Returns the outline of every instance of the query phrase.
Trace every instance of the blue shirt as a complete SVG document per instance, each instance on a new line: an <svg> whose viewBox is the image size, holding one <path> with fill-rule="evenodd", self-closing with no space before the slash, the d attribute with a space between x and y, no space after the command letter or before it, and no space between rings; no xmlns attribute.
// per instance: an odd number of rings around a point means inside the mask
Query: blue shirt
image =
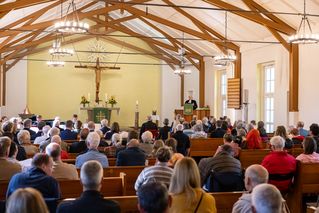
<svg viewBox="0 0 319 213"><path fill-rule="evenodd" d="M105 168L109 166L108 160L105 154L100 153L98 150L90 149L85 153L80 155L76 158L76 162L75 164L76 168L81 168L82 165L86 162L90 160L95 160L101 163L102 167Z"/></svg>
<svg viewBox="0 0 319 213"><path fill-rule="evenodd" d="M59 185L56 179L50 176L46 175L46 174L42 169L35 167L31 168L25 172L19 173L13 176L10 181L8 187L7 194L7 198L17 189L22 188L31 187L36 189L41 192L44 198L60 198L60 190Z"/></svg>
<svg viewBox="0 0 319 213"><path fill-rule="evenodd" d="M73 131L70 130L70 129L66 129L60 133L61 139L64 140L76 140L77 138L77 133Z"/></svg>

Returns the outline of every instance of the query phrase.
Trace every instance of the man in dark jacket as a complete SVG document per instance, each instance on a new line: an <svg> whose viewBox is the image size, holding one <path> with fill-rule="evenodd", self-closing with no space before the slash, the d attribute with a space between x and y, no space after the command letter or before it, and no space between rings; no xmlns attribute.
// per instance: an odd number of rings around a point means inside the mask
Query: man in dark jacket
<svg viewBox="0 0 319 213"><path fill-rule="evenodd" d="M80 141L76 142L74 142L70 145L69 152L72 153L82 153L86 151L87 150L86 139L89 133L89 129L87 128L83 128L80 133Z"/></svg>
<svg viewBox="0 0 319 213"><path fill-rule="evenodd" d="M146 122L142 124L140 131L139 139L140 137L140 140L142 135L145 131L149 131L152 132L153 136L157 137L157 135L158 128L156 124L152 122L152 116L148 115L150 116L147 116L147 120ZM157 134L153 134L156 133L157 133Z"/></svg>
<svg viewBox="0 0 319 213"><path fill-rule="evenodd" d="M117 156L116 165L117 166L143 166L145 165L146 155L139 147L139 141L135 139L133 139L129 141L129 142L126 149L119 152Z"/></svg>
<svg viewBox="0 0 319 213"><path fill-rule="evenodd" d="M77 138L77 133L72 130L73 126L73 122L70 120L68 120L67 119L65 127L66 126L65 130L60 133L61 139L64 140L76 140Z"/></svg>
<svg viewBox="0 0 319 213"><path fill-rule="evenodd" d="M11 179L8 186L7 195L7 199L16 189L30 187L37 189L41 193L44 198L56 198L56 199L60 198L60 190L58 182L55 178L51 177L53 169L53 160L48 155L41 153L37 153L33 158L32 163L32 167L28 171L16 174Z"/></svg>
<svg viewBox="0 0 319 213"><path fill-rule="evenodd" d="M182 124L178 124L176 127L176 132L172 137L176 139L177 141L177 146L176 148L178 153L180 153L184 155L184 156L188 156L189 155L190 147L190 142L189 137L185 134L183 132L183 126Z"/></svg>
<svg viewBox="0 0 319 213"><path fill-rule="evenodd" d="M95 212L103 212L116 213L120 213L120 208L118 204L113 201L109 200L103 198L103 196L100 192L101 187L101 183L103 176L103 170L101 165L98 161L92 160L85 162L81 168L80 178L83 186L83 191L80 197L73 201L69 201L63 202L58 206L57 213L64 213L64 212L68 213Z"/></svg>
<svg viewBox="0 0 319 213"><path fill-rule="evenodd" d="M221 128L223 122L222 120L218 120L216 123L216 129L211 133L210 137L213 138L223 138L223 137L226 132L225 130Z"/></svg>

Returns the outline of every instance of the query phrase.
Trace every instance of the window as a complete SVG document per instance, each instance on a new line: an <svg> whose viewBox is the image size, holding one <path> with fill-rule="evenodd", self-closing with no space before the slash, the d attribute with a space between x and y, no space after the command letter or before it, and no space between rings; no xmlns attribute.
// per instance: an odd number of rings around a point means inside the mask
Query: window
<svg viewBox="0 0 319 213"><path fill-rule="evenodd" d="M262 66L263 76L263 113L264 117L263 119L265 124L265 128L267 132L273 132L274 130L274 102L275 82L275 70L273 62L272 64L266 64Z"/></svg>
<svg viewBox="0 0 319 213"><path fill-rule="evenodd" d="M220 97L221 103L221 114L222 116L226 116L227 104L227 78L226 71L222 71L221 75L220 84L220 88L221 86L220 91L221 91L220 95L221 99Z"/></svg>

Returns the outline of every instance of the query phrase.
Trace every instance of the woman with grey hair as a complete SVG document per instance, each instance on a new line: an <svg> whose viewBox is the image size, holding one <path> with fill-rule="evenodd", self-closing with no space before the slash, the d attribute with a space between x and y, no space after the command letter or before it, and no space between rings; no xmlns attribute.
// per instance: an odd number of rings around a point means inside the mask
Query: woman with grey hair
<svg viewBox="0 0 319 213"><path fill-rule="evenodd" d="M203 131L203 126L201 124L197 124L192 128L194 129L194 133L189 137L193 138L207 138L207 133Z"/></svg>

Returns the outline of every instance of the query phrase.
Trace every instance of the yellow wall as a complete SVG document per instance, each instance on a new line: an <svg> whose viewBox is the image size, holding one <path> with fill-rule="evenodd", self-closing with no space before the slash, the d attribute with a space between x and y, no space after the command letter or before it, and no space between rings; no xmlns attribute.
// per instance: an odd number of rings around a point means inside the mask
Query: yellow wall
<svg viewBox="0 0 319 213"><path fill-rule="evenodd" d="M44 61L34 61L28 60L28 106L33 113L43 115L44 118L52 118L59 115L63 120L70 119L73 113L79 114L81 120L85 121L87 117L86 111L80 111L80 99L82 95L87 96L89 92L91 96L91 103L93 103L95 98L95 76L92 70L74 68L75 63L68 63L62 68L49 68ZM157 109L159 115L160 107L160 78L160 65L147 66L139 65L119 65L122 70L112 70L104 71L102 75L100 94L100 99L104 99L104 94L107 93L109 98L113 94L118 102L116 106L121 108L119 116L113 110L112 117L112 121L118 121L121 126L130 126L134 125L135 101L139 100L140 122L143 122L147 114L150 114L153 109ZM159 60L146 55L126 55L122 54L119 58L119 62L132 62L159 63ZM104 44L108 51L137 52L121 46L106 42L100 39ZM131 43L142 48L150 50L149 46L144 42L138 39L132 38L123 38L126 42ZM76 50L87 50L94 39L79 42L73 45ZM42 59L46 60L50 58L47 51L28 56L28 59ZM80 60L87 61L88 53L78 53ZM106 61L116 61L118 54L112 55L112 54L107 57ZM77 56L71 56L64 59L77 61Z"/></svg>

